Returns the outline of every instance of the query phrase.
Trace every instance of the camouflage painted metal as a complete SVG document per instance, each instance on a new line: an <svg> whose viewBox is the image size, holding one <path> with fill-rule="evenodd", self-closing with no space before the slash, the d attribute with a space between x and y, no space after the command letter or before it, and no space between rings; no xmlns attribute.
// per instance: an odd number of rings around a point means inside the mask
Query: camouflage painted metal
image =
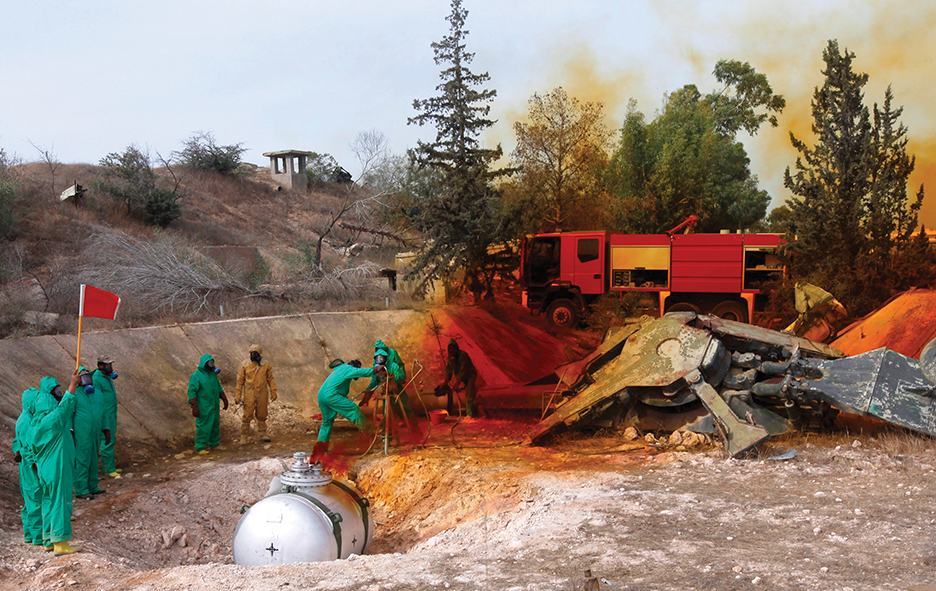
<svg viewBox="0 0 936 591"><path fill-rule="evenodd" d="M600 348L580 362L565 367L565 372L575 376L565 402L536 426L530 438L535 445L564 430L615 424L641 425L641 421L661 421L661 416L684 418L682 426L695 431L717 433L732 456L741 455L774 436L800 426L830 427L839 410L873 417L936 436L936 407L933 400L934 383L925 377L918 361L884 349L849 358L834 348L786 333L689 312L678 312L656 319L646 318L608 335ZM932 366L936 375L936 347L931 348Z"/></svg>

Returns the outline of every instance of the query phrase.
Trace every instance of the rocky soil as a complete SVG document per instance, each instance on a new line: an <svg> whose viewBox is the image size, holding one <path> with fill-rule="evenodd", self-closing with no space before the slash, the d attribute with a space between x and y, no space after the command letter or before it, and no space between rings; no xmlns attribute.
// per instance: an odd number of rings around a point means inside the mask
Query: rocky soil
<svg viewBox="0 0 936 591"><path fill-rule="evenodd" d="M127 467L123 479L104 481L109 493L90 501L75 500L75 541L85 547L80 554L56 557L23 543L15 515L3 515L0 543L0 589L256 590L291 589L338 590L482 589L573 591L585 588L584 570L589 568L601 589L662 590L810 589L850 591L913 588L936 584L936 444L907 434L799 436L776 441L746 459L733 460L716 446L679 451L664 444L654 445L616 433L566 438L545 449L520 444L530 423L496 420L437 425L424 447L371 451L347 429L338 433L344 455L331 459L332 467L356 484L372 502L377 523L375 539L367 555L331 562L252 568L232 564L231 543L240 508L261 498L281 465L277 458L311 447L311 436L301 432L280 435L274 443L230 447L205 459L169 452L144 464ZM793 459L770 459L793 450Z"/></svg>

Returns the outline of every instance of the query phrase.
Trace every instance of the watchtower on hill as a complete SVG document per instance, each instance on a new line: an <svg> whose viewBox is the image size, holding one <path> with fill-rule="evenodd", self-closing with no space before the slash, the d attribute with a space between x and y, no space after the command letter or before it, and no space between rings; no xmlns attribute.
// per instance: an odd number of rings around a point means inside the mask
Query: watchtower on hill
<svg viewBox="0 0 936 591"><path fill-rule="evenodd" d="M313 156L313 152L292 150L282 150L264 153L263 156L270 157L270 167L271 177L280 184L291 189L307 189L306 166L307 158Z"/></svg>

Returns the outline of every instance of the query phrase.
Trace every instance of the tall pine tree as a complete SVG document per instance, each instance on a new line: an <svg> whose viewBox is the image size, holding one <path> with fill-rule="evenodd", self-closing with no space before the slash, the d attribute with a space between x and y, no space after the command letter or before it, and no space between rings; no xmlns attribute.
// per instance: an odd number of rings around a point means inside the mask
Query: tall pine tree
<svg viewBox="0 0 936 591"><path fill-rule="evenodd" d="M831 40L823 52L825 82L815 90L812 103L814 147L790 134L792 144L800 154L795 163L795 172L785 171L784 184L796 196L786 202L792 212L790 228L797 238L792 245L791 271L794 277L819 284L830 291L855 315L867 312L898 291L912 286L911 282L926 276L907 256L908 252L919 252L918 246L911 241L924 195L922 185L913 204L908 201L907 184L915 159L907 153L907 128L898 122L903 109L892 107L893 94L888 87L883 106L874 105L873 113L865 106L863 90L869 75L853 71L854 53L840 51L837 41Z"/></svg>
<svg viewBox="0 0 936 591"><path fill-rule="evenodd" d="M432 44L435 63L443 67L440 76L442 81L436 88L440 95L431 98L414 101L413 105L418 114L407 121L411 124L432 125L438 130L434 143L420 143L409 153L414 166L433 168L439 181L436 192L422 199L418 206L417 226L428 240L410 273L424 272L428 277L450 277L458 268L472 272L485 265L487 246L498 238L503 229L500 198L491 181L509 171L491 169L491 164L502 156L502 148L486 149L480 146L479 135L495 123L488 116L496 91L480 87L490 79L488 73L474 74L468 68L475 55L465 50L467 10L463 8L461 0L452 0L450 14L446 19L450 24L450 33L439 42Z"/></svg>

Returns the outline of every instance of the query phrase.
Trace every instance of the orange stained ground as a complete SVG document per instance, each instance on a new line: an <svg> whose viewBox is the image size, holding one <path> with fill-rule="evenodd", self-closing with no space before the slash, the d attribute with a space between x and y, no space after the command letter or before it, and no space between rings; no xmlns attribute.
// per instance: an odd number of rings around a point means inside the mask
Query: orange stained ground
<svg viewBox="0 0 936 591"><path fill-rule="evenodd" d="M925 345L936 336L936 290L919 290L905 292L896 296L879 309L854 323L845 332L830 344L847 355L856 355L882 347L886 347L909 357L918 358Z"/></svg>

